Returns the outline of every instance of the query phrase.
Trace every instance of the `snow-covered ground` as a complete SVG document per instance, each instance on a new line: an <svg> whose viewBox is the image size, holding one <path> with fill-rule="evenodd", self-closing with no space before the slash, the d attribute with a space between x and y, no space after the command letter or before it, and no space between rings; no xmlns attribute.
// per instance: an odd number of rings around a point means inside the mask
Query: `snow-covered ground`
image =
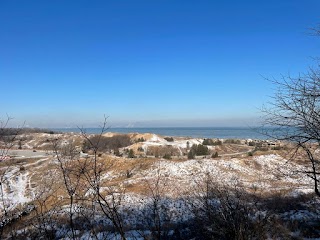
<svg viewBox="0 0 320 240"><path fill-rule="evenodd" d="M3 200L1 205L0 203L0 212L5 209L10 211L22 204L27 203L32 200L30 196L30 192L28 192L28 188L30 191L30 184L29 173L25 171L20 171L19 167L14 166L4 169L0 169L5 172L2 177L1 192L2 190Z"/></svg>
<svg viewBox="0 0 320 240"><path fill-rule="evenodd" d="M116 182L119 187L128 189L122 197L121 210L126 213L125 223L132 226L140 224L149 217L153 202L150 191L155 184L159 184L159 191L161 198L158 203L169 219L174 223L180 221L187 221L190 217L188 203L183 198L199 187L208 176L218 184L226 186L237 186L250 193L258 191L263 194L269 194L283 192L288 196L298 196L302 194L313 192L313 183L305 174L305 167L293 161L288 161L277 154L268 154L260 156L232 158L224 156L214 159L167 160L161 159L156 159L146 168L134 167L129 177L123 177L124 165L131 163L130 168L137 159L114 158L123 164L121 172L115 169L102 173L101 182ZM51 176L44 174L43 169L50 170L49 166L57 164L53 156L47 156L39 160L28 163L13 164L12 166L2 168L2 178L1 185L4 204L0 204L0 212L5 208L10 210L33 200L38 183L31 180L34 172L43 173L42 177L34 178L40 181ZM187 139L177 138L170 142L161 137L151 133L146 141L137 143L146 151L153 146L171 146L180 150L181 154L194 144L201 144L204 139ZM284 213L283 217L291 220L311 217L316 218L315 214L306 210L298 210L300 211ZM144 186L144 191L137 190L133 186ZM26 148L33 148L32 142L28 142ZM40 154L31 150L27 153ZM85 196L91 195L89 190ZM43 137L50 137L50 134Z"/></svg>
<svg viewBox="0 0 320 240"><path fill-rule="evenodd" d="M123 187L151 182L159 178L166 188L165 195L171 197L175 197L189 191L209 175L218 183L226 185L238 184L242 187L249 191L253 189L265 192L274 192L287 189L288 195L296 195L300 193L307 193L313 191L311 179L304 174L304 167L294 162L288 161L277 155L272 154L254 157L249 159L237 158L226 159L222 158L218 159L195 159L180 161L160 160L155 162L150 168L143 170L136 169L132 171L132 176L123 180L120 184ZM48 159L41 159L34 163L30 164L28 170L21 171L20 166L12 166L7 169L3 177L4 180L2 185L4 198L7 205L13 208L20 204L26 203L31 200L32 192L30 178L33 170L41 171L41 166L48 164L52 164L53 161ZM113 170L102 175L101 180L107 181L123 177L123 172L117 172ZM153 137L144 144L163 144L163 140L156 137ZM176 146L186 144L185 140L175 141ZM197 139L193 141L197 144ZM127 161L133 161L128 159Z"/></svg>
<svg viewBox="0 0 320 240"><path fill-rule="evenodd" d="M185 149L195 144L201 144L203 141L203 139L175 139L174 141L170 142L163 138L155 134L152 134L151 137L147 138L145 142L142 143L142 147L144 150L144 152L147 152L149 146L171 146L178 149L181 153L182 156L182 152L181 149Z"/></svg>
<svg viewBox="0 0 320 240"><path fill-rule="evenodd" d="M149 169L137 173L131 178L124 181L125 184L129 185L154 179L160 176L161 181L167 184L166 189L166 194L180 194L195 186L209 175L218 183L228 185L237 183L248 190L252 188L259 189L265 192L270 192L285 189L295 192L301 191L306 192L312 191L312 181L302 172L305 170L303 166L288 161L277 155L268 155L255 157L249 160L233 158L234 159L207 159L179 161L162 160L156 163Z"/></svg>

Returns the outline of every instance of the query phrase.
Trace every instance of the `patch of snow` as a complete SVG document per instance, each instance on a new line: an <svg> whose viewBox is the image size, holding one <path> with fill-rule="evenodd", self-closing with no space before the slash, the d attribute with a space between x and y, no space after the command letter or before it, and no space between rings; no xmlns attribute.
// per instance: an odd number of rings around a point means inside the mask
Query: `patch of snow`
<svg viewBox="0 0 320 240"><path fill-rule="evenodd" d="M148 141L149 142L158 142L165 143L168 142L164 139L159 137L158 135L154 134L153 135Z"/></svg>
<svg viewBox="0 0 320 240"><path fill-rule="evenodd" d="M316 220L320 220L319 214L314 212L311 212L307 210L293 210L288 212L287 212L283 214L282 215L283 218L289 220L291 220L306 221L311 219Z"/></svg>
<svg viewBox="0 0 320 240"><path fill-rule="evenodd" d="M12 168L8 168L4 176L4 180L2 183L3 194L4 204L0 204L0 210L3 210L5 208L8 210L12 210L20 204L28 203L28 202L32 200L31 198L26 196L27 194L27 187L29 187L29 173L27 172L20 172L18 167L10 167Z"/></svg>
<svg viewBox="0 0 320 240"><path fill-rule="evenodd" d="M204 159L198 160L194 159L181 162L177 162L165 160L156 163L149 169L136 174L134 178L126 181L127 184L137 182L155 179L159 172L162 181L169 183L167 187L167 194L173 193L177 193L176 189L183 191L193 186L206 177L208 173L219 183L226 184L237 181L247 188L257 187L265 190L287 189L303 191L309 191L311 185L310 179L303 174L301 166L294 163L288 163L283 159L276 155L258 156L245 165L244 160L235 158L229 160L223 159L216 160L208 159ZM254 164L254 161L263 166L258 170Z"/></svg>

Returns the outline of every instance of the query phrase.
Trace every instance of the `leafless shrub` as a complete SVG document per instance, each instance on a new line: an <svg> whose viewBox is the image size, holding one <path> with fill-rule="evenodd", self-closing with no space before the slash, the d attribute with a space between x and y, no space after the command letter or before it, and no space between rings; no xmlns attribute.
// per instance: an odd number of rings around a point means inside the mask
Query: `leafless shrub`
<svg viewBox="0 0 320 240"><path fill-rule="evenodd" d="M67 197L68 210L64 212L68 215L68 222L71 232L70 238L75 239L76 237L75 219L79 213L75 210L78 206L79 201L78 200L83 198L84 194L89 190L89 184L85 180L85 175L88 171L88 164L86 160L82 161L79 156L78 152L75 147L72 143L67 143L63 141L55 140L53 143L53 148L58 162L58 166L61 174L62 179L62 183L65 189L68 199Z"/></svg>
<svg viewBox="0 0 320 240"><path fill-rule="evenodd" d="M195 196L191 203L192 207L191 211L194 215L195 235L202 239L266 239L266 232L267 216L260 212L255 200L240 187L235 184L231 187L227 185L219 185L215 182L213 177L208 174L206 178L197 184Z"/></svg>
<svg viewBox="0 0 320 240"><path fill-rule="evenodd" d="M171 230L173 225L172 221L169 207L166 200L165 194L167 182L165 178L161 173L161 162L159 160L155 178L151 179L145 179L145 184L147 188L147 193L150 197L150 201L146 204L142 210L143 219L140 219L140 227L144 226L142 230L149 230L151 233L151 238L159 240L162 239L168 239L169 235L169 231ZM142 235L146 238L147 237L142 231Z"/></svg>
<svg viewBox="0 0 320 240"><path fill-rule="evenodd" d="M101 151L101 146L105 146L105 144L111 139L115 146L119 148L119 144L129 144L128 137L105 138L101 135L106 131L107 118L105 118L99 135L97 135L93 138L88 137L83 129L80 129L83 137L86 143L93 153L93 156L87 159L86 162L90 160L90 171L84 171L84 179L86 183L89 187L87 193L90 193L90 200L92 207L93 212L99 210L111 223L113 227L115 232L120 235L121 239L125 239L125 231L124 218L120 211L124 194L123 189L110 185L106 184L105 179L103 179L103 174L111 167L112 163L108 164L103 163L99 161L98 153ZM99 141L104 141L106 142L102 143Z"/></svg>

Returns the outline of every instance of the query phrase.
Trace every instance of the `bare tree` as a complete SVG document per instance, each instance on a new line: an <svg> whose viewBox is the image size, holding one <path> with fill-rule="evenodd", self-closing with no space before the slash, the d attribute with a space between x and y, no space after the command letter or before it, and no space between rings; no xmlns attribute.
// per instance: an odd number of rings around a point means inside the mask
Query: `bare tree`
<svg viewBox="0 0 320 240"><path fill-rule="evenodd" d="M68 198L68 206L69 210L67 211L69 218L69 224L71 231L72 239L76 239L75 226L74 220L76 212L75 208L77 207L76 202L77 204L77 198L79 198L79 192L85 188L81 179L82 171L78 171L77 164L79 162L77 156L77 152L74 145L70 143L64 141L55 140L53 143L53 147L63 179L63 184L65 188Z"/></svg>
<svg viewBox="0 0 320 240"><path fill-rule="evenodd" d="M9 177L8 174L10 171L10 165L8 161L6 161L8 157L9 150L14 146L17 135L21 132L21 127L15 128L9 128L9 123L12 119L11 117L7 116L5 120L0 120L0 162L2 162L0 169L0 202L2 207L0 209L0 239L2 235L5 225L10 222L12 218L9 216L10 204L6 201L5 196L5 186L8 182Z"/></svg>
<svg viewBox="0 0 320 240"><path fill-rule="evenodd" d="M67 211L69 226L71 230L71 239L77 239L76 233L77 227L76 217L84 219L89 227L92 234L97 237L98 231L110 230L110 227L100 223L94 224L97 219L103 216L111 222L113 228L111 231L120 235L121 239L125 239L125 232L123 215L121 213L121 207L124 194L121 188L113 186L105 177L107 172L112 167L112 161L108 161L100 156L105 149L103 142L104 139L103 134L107 129L107 118L105 117L99 133L93 137L87 134L84 128L79 128L82 137L86 145L86 148L90 150L90 155L81 156L78 149L76 149L72 142L67 142L63 139L55 141L53 145L60 172L62 175L63 184L68 197L68 211Z"/></svg>
<svg viewBox="0 0 320 240"><path fill-rule="evenodd" d="M320 156L319 152L320 142L320 74L319 69L310 69L308 73L304 75L296 77L284 77L280 80L271 80L277 88L277 91L272 101L269 106L263 108L264 115L264 124L274 128L265 128L268 136L287 141L294 145L293 151L291 156L292 158L303 157L309 161L308 168L309 169L304 172L313 180L315 193L320 197L319 181L320 167Z"/></svg>
<svg viewBox="0 0 320 240"><path fill-rule="evenodd" d="M82 135L88 147L94 153L91 157L87 159L90 167L90 171L86 171L84 175L85 181L89 186L91 191L92 199L93 206L97 205L103 214L112 224L114 228L116 233L118 233L123 240L126 239L125 235L125 231L124 220L120 210L124 194L123 189L116 187L107 184L103 178L103 174L111 168L113 162L107 162L99 160L99 152L104 149L101 149L101 142L103 138L103 133L105 133L108 128L107 125L107 117L105 117L102 126L100 126L100 133L94 138L90 138L86 133L84 129L80 129Z"/></svg>

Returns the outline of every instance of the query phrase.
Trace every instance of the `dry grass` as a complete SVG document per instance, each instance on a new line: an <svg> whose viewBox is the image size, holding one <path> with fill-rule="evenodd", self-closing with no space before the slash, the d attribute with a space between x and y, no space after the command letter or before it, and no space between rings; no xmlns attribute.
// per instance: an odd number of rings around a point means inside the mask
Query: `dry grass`
<svg viewBox="0 0 320 240"><path fill-rule="evenodd" d="M111 156L107 154L102 154L97 160L101 169L101 175L103 176L108 173L112 173L111 178L106 178L102 185L109 186L113 185L118 186L123 186L129 191L137 192L141 193L145 191L145 186L141 183L134 183L122 184L126 181L135 177L135 175L143 171L147 171L159 159L153 158L138 158L130 159ZM24 170L31 172L31 181L34 184L30 187L37 187L43 182L47 174L43 173L55 172L57 179L54 189L61 189L62 179L57 163L53 163L53 158L49 158L48 160L31 159L15 160L10 161L10 165L16 165L23 166ZM277 154L287 158L290 151L290 146L286 144L283 150L254 151L253 157L249 157L245 154L242 156L237 156L237 158L244 167L249 167L258 172L262 172L262 166L254 160L254 157L269 154ZM245 145L231 144L222 144L224 145L215 146L215 151L218 151L219 155L231 153L248 151L253 148ZM168 146L149 146L148 151L161 157L167 153L172 155L179 154L175 148ZM71 162L68 168L79 169L86 161L86 171L92 175L93 163L89 158ZM33 134L32 139L40 143L42 141L47 141L48 137L55 138L65 136L63 135L37 134ZM292 161L302 165L309 162L305 160L305 156L300 150ZM133 139L150 139L154 134L132 134L129 136ZM68 139L73 141L73 143L82 145L82 139L77 135L66 135ZM223 159L219 158L211 160L213 161L228 160L233 161L231 157L223 157ZM173 158L171 162L181 162L186 161L186 159ZM137 147L141 147L141 143L137 143L131 146L137 151ZM240 176L244 177L245 173L237 172L237 170L231 170ZM7 166L7 162L1 162L0 167L4 167ZM60 195L65 195L65 191L58 190ZM257 179L248 179L248 181L253 182ZM231 171L229 168L225 168L225 171ZM277 181L271 184L273 185L277 185Z"/></svg>
<svg viewBox="0 0 320 240"><path fill-rule="evenodd" d="M147 155L150 155L158 157L162 157L167 154L171 156L180 156L180 152L179 149L168 144L169 145L163 146L149 146L147 151Z"/></svg>
<svg viewBox="0 0 320 240"><path fill-rule="evenodd" d="M100 176L102 177L101 187L105 188L103 194L106 194L108 187L114 187L125 191L126 192L147 195L151 193L148 185L153 184L157 177L155 173L155 165L164 154L169 153L172 155L181 153L173 152L175 148L168 146L155 147L150 146L148 151L157 151L158 158L135 158L131 159L113 156L103 153L96 158L96 163L92 157L77 159L70 161L66 161L65 166L69 171L70 182L74 184L79 176L77 173L84 171L80 176L79 185L76 191L76 200L84 204L83 199L90 187L87 176L94 176L94 165L97 164ZM234 159L231 157L223 157L210 160L221 170L223 178L229 174L239 178L243 187L247 192L263 198L272 197L277 194L282 197L288 195L294 188L298 188L300 185L287 182L274 172L271 173L273 177L265 176L269 173L264 170L264 166L254 159L255 157L270 154L277 154L282 156L286 159L289 155L291 149L286 145L285 149L277 150L259 151L255 151L252 158L246 155L238 156ZM23 167L23 171L28 171L31 185L27 187L26 192L33 191L36 195L35 199L32 203L36 206L38 211L45 213L53 209L59 208L70 203L67 191L65 187L62 172L56 159L50 157L47 159L27 159L10 161L10 165ZM191 186L188 178L198 177L192 172L200 172L199 167L192 163L191 167L187 168L185 175L176 175L169 171L162 175L161 180L162 188L164 196L177 197L181 197L182 193L191 194L187 191ZM214 151L218 151L219 155L232 153L249 151L254 148L245 145L231 144L224 144L214 147ZM48 137L61 137L65 135L52 136L35 134L32 138L35 147L47 142ZM294 163L303 164L307 163L305 154L299 150L296 155L292 160ZM150 139L154 134L130 134L131 139L135 140L139 139ZM82 139L68 134L67 139L73 142L74 145L82 146ZM163 162L172 163L182 163L189 160L174 158L172 160ZM142 146L142 143L137 143L129 147L134 149L137 155L139 153L137 149ZM23 218L26 222L37 216L35 212ZM229 161L240 168L228 168ZM0 168L8 166L6 162L0 162ZM241 167L248 169L253 172L241 171ZM220 181L219 176L215 176L215 181ZM177 164L177 172L182 165ZM260 182L265 182L267 187L263 188L265 186ZM218 161L224 161L220 166ZM203 165L204 170L207 165ZM283 208L287 203L283 203ZM109 137L112 135L104 135Z"/></svg>

